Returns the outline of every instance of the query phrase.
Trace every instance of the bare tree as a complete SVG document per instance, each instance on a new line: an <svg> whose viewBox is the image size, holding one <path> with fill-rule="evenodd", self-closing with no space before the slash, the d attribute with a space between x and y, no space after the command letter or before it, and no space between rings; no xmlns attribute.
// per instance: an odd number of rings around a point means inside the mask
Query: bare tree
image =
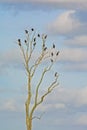
<svg viewBox="0 0 87 130"><path fill-rule="evenodd" d="M30 31L26 30L25 31L26 38L25 39L23 43L22 43L21 39L18 39L18 42L17 42L19 46L23 56L24 61L24 65L27 75L27 98L25 102L26 119L26 124L27 130L32 130L32 123L33 119L37 118L38 119L42 118L40 117L34 116L34 113L36 109L44 100L48 94L52 92L53 89L57 86L58 86L58 76L57 72L55 72L54 77L54 81L48 86L46 91L41 95L39 94L39 90L40 88L45 75L49 70L50 72L55 61L54 60L53 56L56 54L56 58L59 54L59 51L49 51L49 49L47 49L46 44L47 35L43 34L41 35L36 33L34 29L32 28ZM33 88L32 83L33 78L35 75L35 73L38 68L42 63L42 62L47 59L48 61L49 59L49 66L48 64L44 67L42 73L41 71L41 76L39 80L38 78L38 82L35 87L35 94L33 95L32 90L32 86ZM41 51L39 56L34 60L33 59L34 50L35 50L37 43L38 38L41 39L42 42L41 47ZM34 96L34 99L33 104L31 107L32 97L33 96ZM53 44L52 48L55 50L55 44ZM31 62L33 60L33 62L32 64Z"/></svg>

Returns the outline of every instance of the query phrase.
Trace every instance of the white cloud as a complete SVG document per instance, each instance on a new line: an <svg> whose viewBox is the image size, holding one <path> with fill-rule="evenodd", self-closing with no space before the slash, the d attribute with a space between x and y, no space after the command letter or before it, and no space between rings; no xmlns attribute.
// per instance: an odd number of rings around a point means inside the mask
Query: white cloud
<svg viewBox="0 0 87 130"><path fill-rule="evenodd" d="M55 19L52 23L48 24L48 27L49 33L54 34L66 35L67 33L69 35L73 33L79 33L79 31L83 30L84 24L83 24L77 19L72 16L74 15L76 11L74 10L70 10L68 11L67 11L59 15L57 19Z"/></svg>
<svg viewBox="0 0 87 130"><path fill-rule="evenodd" d="M75 63L77 64L71 63L73 64L68 64L63 67L64 70L67 71L78 71L81 72L79 71L86 72L87 70L87 63Z"/></svg>
<svg viewBox="0 0 87 130"><path fill-rule="evenodd" d="M66 108L65 104L62 103L58 103L57 105L56 103L54 107L57 109L65 109Z"/></svg>
<svg viewBox="0 0 87 130"><path fill-rule="evenodd" d="M87 35L82 35L80 36L75 36L74 38L65 40L64 43L64 44L68 45L72 45L76 46L74 45L83 46L87 46Z"/></svg>
<svg viewBox="0 0 87 130"><path fill-rule="evenodd" d="M77 92L77 96L76 100L77 106L87 105L87 87L81 89Z"/></svg>
<svg viewBox="0 0 87 130"><path fill-rule="evenodd" d="M63 64L62 65L61 68L62 66L61 70L62 69L65 71L73 71L71 70L76 71L87 71L87 52L85 48L66 48L61 50L60 49L60 53L58 58L58 62Z"/></svg>
<svg viewBox="0 0 87 130"><path fill-rule="evenodd" d="M85 49L79 48L81 49L77 48L66 48L61 50L60 49L59 59L60 61L71 62L77 62L75 63L82 62L86 62L87 60L87 51Z"/></svg>
<svg viewBox="0 0 87 130"><path fill-rule="evenodd" d="M1 103L0 102L1 106L0 104L0 110L7 110L12 111L16 111L17 108L14 100L6 100L5 102Z"/></svg>
<svg viewBox="0 0 87 130"><path fill-rule="evenodd" d="M87 125L87 115L83 115L85 114L81 115L76 121L76 124L79 125Z"/></svg>
<svg viewBox="0 0 87 130"><path fill-rule="evenodd" d="M4 70L10 67L14 68L23 69L23 64L24 62L22 56L20 52L20 50L16 49L12 50L14 49L10 50L9 50L0 54L0 70L2 73L7 70Z"/></svg>
<svg viewBox="0 0 87 130"><path fill-rule="evenodd" d="M13 49L15 50L11 49L13 50L9 50L0 54L0 65L1 67L5 67L8 66L6 67L13 65L11 64L17 65L21 63L22 63L22 59L20 53L20 49L19 51L16 49L17 50Z"/></svg>
<svg viewBox="0 0 87 130"><path fill-rule="evenodd" d="M54 103L55 103L56 106L57 103L61 104L65 104L66 107L64 108L68 107L68 104L72 106L70 107L74 106L72 107L77 107L78 108L82 106L87 105L87 87L85 87L81 88L77 89L79 88L76 89L76 88L71 89L73 88L70 89L66 88L59 88L55 90L55 97L53 92L51 95L51 96L48 97L48 101Z"/></svg>
<svg viewBox="0 0 87 130"><path fill-rule="evenodd" d="M38 113L39 112L43 111L44 112L52 110L56 109L54 110L65 110L66 108L65 104L63 103L54 103L56 104L50 103L51 104L47 103L49 104L41 104L37 109Z"/></svg>
<svg viewBox="0 0 87 130"><path fill-rule="evenodd" d="M18 112L22 112L20 111L24 112L24 97L20 97L22 98L18 97L14 99L14 98L9 99L11 98L7 99L4 99L0 100L0 111L9 111Z"/></svg>
<svg viewBox="0 0 87 130"><path fill-rule="evenodd" d="M73 125L77 126L81 126L79 127L83 126L87 126L87 114L83 115L85 114L82 114L78 116L74 115L74 118L73 116L66 118L68 117L64 118L56 119L53 121L54 125L71 125L75 126Z"/></svg>
<svg viewBox="0 0 87 130"><path fill-rule="evenodd" d="M86 3L87 1L85 0L76 0L78 1L74 0L41 0L43 1L37 0L25 0L25 1L26 2L35 2L46 3L50 2L48 3L56 3L54 2L59 3L63 2L62 3L64 2L67 3L67 2L72 3ZM12 1L14 0L7 0L9 2L14 2L18 1L16 2L20 1L18 2L23 2L24 0L19 0L17 1L18 0ZM6 0L3 0L3 2L6 1Z"/></svg>
<svg viewBox="0 0 87 130"><path fill-rule="evenodd" d="M65 8L72 9L70 8L75 9L75 8L78 9L87 9L87 1L85 0L14 0L16 1L12 0L1 0L0 2L12 2L10 3L22 2L20 3L25 2L30 3L30 2L38 4L36 3L44 5L43 4L47 5L46 4L56 5L55 8L57 6L59 8Z"/></svg>

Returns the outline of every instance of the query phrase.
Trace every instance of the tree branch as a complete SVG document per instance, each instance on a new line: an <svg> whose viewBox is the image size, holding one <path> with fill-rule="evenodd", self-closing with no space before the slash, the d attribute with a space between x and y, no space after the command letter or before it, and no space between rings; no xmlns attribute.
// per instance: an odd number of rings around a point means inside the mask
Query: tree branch
<svg viewBox="0 0 87 130"><path fill-rule="evenodd" d="M52 90L57 86L58 86L59 83L57 83L58 77L59 76L56 76L55 81L52 83L51 84L48 88L47 92L44 93L41 97L40 101L35 103L31 111L30 116L32 117L34 111L37 107L39 105L43 102L45 97L50 93L51 93Z"/></svg>
<svg viewBox="0 0 87 130"><path fill-rule="evenodd" d="M32 117L32 120L35 119L35 118L40 120L42 117L44 113L42 113L39 117L37 116Z"/></svg>
<svg viewBox="0 0 87 130"><path fill-rule="evenodd" d="M30 42L29 34L25 34L27 35L26 38L27 42L26 40L27 43L26 44L27 47L26 52L27 63L28 61L28 57L29 53L28 55L29 49L29 40Z"/></svg>
<svg viewBox="0 0 87 130"><path fill-rule="evenodd" d="M29 71L27 59L23 46L21 44L20 49L21 50L24 60L24 66L27 72L29 73Z"/></svg>
<svg viewBox="0 0 87 130"><path fill-rule="evenodd" d="M42 103L45 97L50 93L51 93L52 90L57 86L58 86L59 83L57 83L58 77L58 75L55 80L48 88L47 92L44 94L42 96L40 100L37 104L37 106Z"/></svg>
<svg viewBox="0 0 87 130"><path fill-rule="evenodd" d="M34 40L35 33L34 31L32 38L30 42L30 53L28 59L28 63L31 58L34 48L32 49L33 40Z"/></svg>
<svg viewBox="0 0 87 130"><path fill-rule="evenodd" d="M20 48L25 62L26 62L26 57L23 46L21 44Z"/></svg>
<svg viewBox="0 0 87 130"><path fill-rule="evenodd" d="M43 52L38 58L33 66L31 66L30 71L34 70L33 71L31 76L33 77L34 74L38 66L41 62L43 60L44 54Z"/></svg>
<svg viewBox="0 0 87 130"><path fill-rule="evenodd" d="M35 103L36 104L37 103L38 93L39 88L43 80L44 76L47 71L50 71L53 65L53 63L50 63L52 64L48 67L44 68L44 70L41 76L41 78L36 88Z"/></svg>

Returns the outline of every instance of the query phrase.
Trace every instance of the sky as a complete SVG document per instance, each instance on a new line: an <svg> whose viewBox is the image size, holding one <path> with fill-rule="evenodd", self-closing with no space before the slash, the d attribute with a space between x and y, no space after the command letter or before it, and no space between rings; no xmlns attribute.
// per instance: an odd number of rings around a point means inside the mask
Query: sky
<svg viewBox="0 0 87 130"><path fill-rule="evenodd" d="M87 16L87 0L28 0L0 0L0 129L5 130L26 130L25 119L25 110L24 105L26 98L27 91L26 90L27 80L25 71L23 66L23 62L21 56L20 50L16 43L18 38L24 39L25 37L24 30L34 28L37 33L44 33L48 35L46 43L47 47L50 48L52 47L53 43L55 43L56 47L60 52L59 56L54 66L52 71L46 76L45 81L42 85L46 87L46 82L51 82L51 75L57 71L59 75L59 80L58 78L59 85L46 99L44 103L37 109L36 115L40 116L39 115L44 112L44 114L41 120L34 120L33 125L33 130L45 130L43 129L50 130L87 130ZM33 85L38 81L41 71L39 71L36 79L34 80ZM38 39L38 46L37 50L40 51L40 42ZM42 90L43 91L47 88L43 87ZM44 67L45 63L41 66Z"/></svg>

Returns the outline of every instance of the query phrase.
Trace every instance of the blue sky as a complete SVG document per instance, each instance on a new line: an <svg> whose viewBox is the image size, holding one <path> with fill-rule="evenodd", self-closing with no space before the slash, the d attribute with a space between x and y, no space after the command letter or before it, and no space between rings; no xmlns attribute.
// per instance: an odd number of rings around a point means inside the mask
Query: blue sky
<svg viewBox="0 0 87 130"><path fill-rule="evenodd" d="M44 130L44 129L51 130L58 130L56 129L63 130L87 130L87 16L87 1L85 0L41 0L43 1L37 0L15 0L15 2L12 0L1 0L0 3L0 129L5 130L22 130L26 129L25 122L25 115L24 104L26 97L26 76L20 55L20 52L16 42L18 38L24 38L24 30L32 28L32 27L36 29L37 33L47 33L48 37L46 42L48 47L51 47L54 42L59 51L60 49L60 54L52 72L48 76L49 82L52 80L50 75L56 71L58 71L59 75L59 86L47 97L45 101L38 109L36 114L40 115L40 113L45 112L41 120L34 120L33 129ZM39 71L37 78L38 80L40 72ZM41 47L38 45L38 49ZM42 91L45 89L43 87ZM36 82L37 80L33 81ZM32 84L35 85L35 83Z"/></svg>

